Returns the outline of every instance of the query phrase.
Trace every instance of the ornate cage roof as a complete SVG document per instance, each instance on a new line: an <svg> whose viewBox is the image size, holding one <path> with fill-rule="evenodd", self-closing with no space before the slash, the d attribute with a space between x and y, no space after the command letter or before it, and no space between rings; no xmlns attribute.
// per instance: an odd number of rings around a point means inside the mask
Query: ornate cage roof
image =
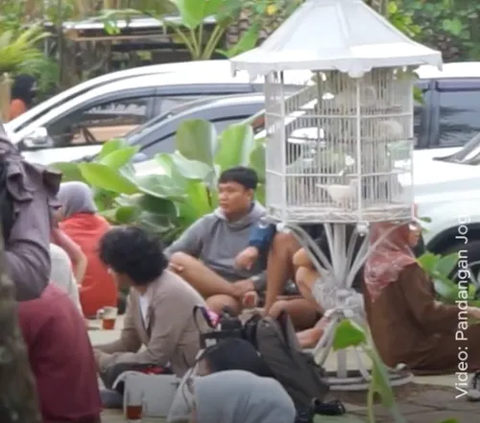
<svg viewBox="0 0 480 423"><path fill-rule="evenodd" d="M231 59L232 71L247 70L252 78L275 71L307 69L314 70L337 70L347 73L352 77L359 77L374 68L386 67L417 66L426 64L441 67L442 63L441 53L417 43L398 30L383 17L365 4L363 0L306 0L261 46Z"/></svg>

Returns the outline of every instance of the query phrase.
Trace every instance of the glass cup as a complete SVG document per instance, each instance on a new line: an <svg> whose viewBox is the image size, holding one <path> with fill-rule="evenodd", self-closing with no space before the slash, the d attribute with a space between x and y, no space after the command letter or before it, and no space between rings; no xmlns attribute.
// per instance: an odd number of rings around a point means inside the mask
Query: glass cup
<svg viewBox="0 0 480 423"><path fill-rule="evenodd" d="M146 405L145 405L143 392L139 390L135 392L127 391L125 394L125 418L128 423L141 423L143 417L146 413Z"/></svg>
<svg viewBox="0 0 480 423"><path fill-rule="evenodd" d="M97 319L98 317L101 321L101 328L104 330L112 330L115 328L116 318L118 314L118 308L114 307L106 307L102 309L97 313Z"/></svg>

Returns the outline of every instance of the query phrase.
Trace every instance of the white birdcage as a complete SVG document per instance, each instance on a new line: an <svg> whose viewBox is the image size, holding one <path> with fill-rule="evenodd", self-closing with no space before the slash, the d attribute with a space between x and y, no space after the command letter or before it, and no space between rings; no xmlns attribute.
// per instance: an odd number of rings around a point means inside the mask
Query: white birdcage
<svg viewBox="0 0 480 423"><path fill-rule="evenodd" d="M265 75L266 129L266 203L269 215L292 233L307 251L320 276L311 291L330 321L314 352L318 364L324 364L334 338L334 331L339 322L346 318L362 323L364 319L363 297L351 288L351 283L375 245L369 245L365 232L366 225L356 225L355 235L348 241L346 235L347 224L386 221L405 222L412 218L413 204L413 67L427 64L442 67L441 54L411 40L365 4L364 0L306 0L261 46L231 59L233 71L247 70L252 79ZM360 364L361 377L348 378L346 352L341 350L337 355L338 365L336 381L331 382L339 389L352 385L366 386L371 378L366 367ZM330 260L302 228L302 223L324 223L330 255ZM311 71L311 79L293 94L287 83L291 71ZM362 236L361 247L354 257L355 241ZM402 376L395 383L405 383L411 379L411 374Z"/></svg>
<svg viewBox="0 0 480 423"><path fill-rule="evenodd" d="M284 222L299 223L331 222L336 223L406 220L411 216L413 197L412 157L413 151L413 66L427 63L441 66L441 54L413 42L360 0L307 0L277 31L258 48L232 59L233 70L248 70L253 78L262 74L266 75L265 91L267 144L266 149L266 207L271 217ZM294 94L284 88L285 73L290 70L312 70L312 79Z"/></svg>

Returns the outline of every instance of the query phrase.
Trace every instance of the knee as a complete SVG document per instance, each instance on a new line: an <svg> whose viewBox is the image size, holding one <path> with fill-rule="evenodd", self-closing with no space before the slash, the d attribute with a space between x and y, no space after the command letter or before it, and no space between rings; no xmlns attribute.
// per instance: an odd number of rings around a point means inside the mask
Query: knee
<svg viewBox="0 0 480 423"><path fill-rule="evenodd" d="M316 279L318 279L318 274L314 270L304 267L299 267L296 273L295 277L295 281L299 288L300 289L311 291Z"/></svg>
<svg viewBox="0 0 480 423"><path fill-rule="evenodd" d="M277 300L270 309L268 313L270 317L276 318L280 316L281 313L287 309L287 301L285 300Z"/></svg>

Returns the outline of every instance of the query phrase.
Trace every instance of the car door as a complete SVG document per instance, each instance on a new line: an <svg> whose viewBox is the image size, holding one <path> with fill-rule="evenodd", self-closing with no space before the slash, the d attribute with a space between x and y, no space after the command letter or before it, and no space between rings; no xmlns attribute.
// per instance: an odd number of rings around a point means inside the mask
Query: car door
<svg viewBox="0 0 480 423"><path fill-rule="evenodd" d="M62 114L48 122L44 126L48 135L48 143L39 147L27 146L25 142L20 142L19 147L26 159L36 162L46 164L59 161L70 161L98 153L105 142L111 139L122 137L127 133L148 121L154 113L155 105L155 87L132 90L127 90L116 93L111 93L84 103L72 110L67 110Z"/></svg>

